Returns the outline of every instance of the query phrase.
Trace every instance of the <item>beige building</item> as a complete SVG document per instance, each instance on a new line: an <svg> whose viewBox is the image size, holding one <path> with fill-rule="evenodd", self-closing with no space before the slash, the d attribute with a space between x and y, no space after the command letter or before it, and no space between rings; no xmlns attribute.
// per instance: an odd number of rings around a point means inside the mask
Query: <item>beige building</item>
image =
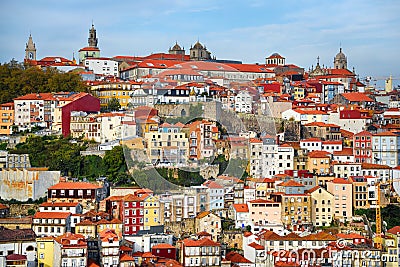
<svg viewBox="0 0 400 267"><path fill-rule="evenodd" d="M335 218L341 219L344 221L350 220L353 214L352 211L353 206L352 201L353 203L353 186L351 182L342 178L335 178L335 179L327 183L327 191L334 195L334 202Z"/></svg>
<svg viewBox="0 0 400 267"><path fill-rule="evenodd" d="M212 240L215 241L219 240L221 237L222 225L222 221L220 217L214 214L209 211L205 211L198 214L195 219L195 229L196 233L202 232L206 232L212 236Z"/></svg>
<svg viewBox="0 0 400 267"><path fill-rule="evenodd" d="M305 192L310 193L311 201L311 220L315 226L329 226L333 220L334 214L334 195L327 191L323 187L317 186Z"/></svg>
<svg viewBox="0 0 400 267"><path fill-rule="evenodd" d="M306 227L310 226L312 224L311 217L311 198L309 194L287 194L280 192L271 194L271 197L274 201L281 202L281 217L283 224L295 230Z"/></svg>
<svg viewBox="0 0 400 267"><path fill-rule="evenodd" d="M180 131L180 127L170 125L165 123L160 126L158 132L153 132L145 133L146 149L148 157L153 164L186 164L189 158L189 141L185 134Z"/></svg>

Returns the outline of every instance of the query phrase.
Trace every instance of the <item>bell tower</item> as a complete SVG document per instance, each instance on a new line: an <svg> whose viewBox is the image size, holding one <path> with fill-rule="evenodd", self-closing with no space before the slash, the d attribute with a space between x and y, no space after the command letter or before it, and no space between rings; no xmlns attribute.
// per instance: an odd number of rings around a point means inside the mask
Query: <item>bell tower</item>
<svg viewBox="0 0 400 267"><path fill-rule="evenodd" d="M92 22L92 26L90 30L89 31L89 36L88 41L89 47L97 47L98 42L98 38L96 36L96 28L95 30L94 26Z"/></svg>
<svg viewBox="0 0 400 267"><path fill-rule="evenodd" d="M30 35L28 41L26 44L25 53L25 60L36 60L36 50L35 43L33 41L31 34Z"/></svg>

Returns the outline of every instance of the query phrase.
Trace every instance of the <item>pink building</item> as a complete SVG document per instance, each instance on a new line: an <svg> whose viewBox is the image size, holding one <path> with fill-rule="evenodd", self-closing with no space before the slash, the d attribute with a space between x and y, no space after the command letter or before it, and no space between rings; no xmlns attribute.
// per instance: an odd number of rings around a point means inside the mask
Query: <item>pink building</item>
<svg viewBox="0 0 400 267"><path fill-rule="evenodd" d="M352 183L346 179L340 178L336 178L331 181L326 183L327 185L327 191L333 194L335 198L334 199L334 203L335 207L334 208L335 212L334 217L341 219L345 221L350 219L353 215L352 211L353 191Z"/></svg>
<svg viewBox="0 0 400 267"><path fill-rule="evenodd" d="M263 199L251 200L248 204L249 214L249 221L254 227L254 232L270 226L275 225L281 225L281 203Z"/></svg>

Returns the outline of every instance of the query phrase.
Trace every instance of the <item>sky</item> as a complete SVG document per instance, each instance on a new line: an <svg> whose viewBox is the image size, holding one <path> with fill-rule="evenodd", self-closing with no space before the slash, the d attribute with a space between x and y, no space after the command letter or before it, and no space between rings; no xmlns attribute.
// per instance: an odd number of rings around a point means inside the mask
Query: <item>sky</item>
<svg viewBox="0 0 400 267"><path fill-rule="evenodd" d="M2 0L0 4L0 63L8 62L13 58L19 61L23 61L25 45L31 32L36 47L38 59L48 56L59 56L71 59L74 52L77 59L78 49L87 46L88 31L93 21L97 32L101 56L108 57L119 55L144 56L152 53L165 52L177 42L187 50L199 40L218 59L240 60L244 63L264 63L267 56L277 52L286 58L286 62L296 64L308 70L320 57L320 63L332 68L334 57L341 46L348 59L348 69L354 68L361 78L368 76L378 79L392 75L400 80L400 0L388 0L338 0L334 1L298 0L273 1L251 0L242 1L232 0L173 0L121 1L97 0L91 1L77 0L61 1L39 0L22 0L18 1Z"/></svg>

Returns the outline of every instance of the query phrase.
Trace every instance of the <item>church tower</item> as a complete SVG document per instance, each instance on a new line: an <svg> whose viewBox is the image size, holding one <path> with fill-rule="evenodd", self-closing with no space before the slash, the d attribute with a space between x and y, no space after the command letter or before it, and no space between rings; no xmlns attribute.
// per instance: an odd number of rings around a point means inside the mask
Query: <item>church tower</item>
<svg viewBox="0 0 400 267"><path fill-rule="evenodd" d="M343 52L341 47L339 53L335 56L334 61L334 68L337 69L347 69L347 58Z"/></svg>
<svg viewBox="0 0 400 267"><path fill-rule="evenodd" d="M98 41L97 37L96 36L96 28L95 30L93 23L92 26L90 30L89 31L89 36L88 41L89 47L97 47Z"/></svg>
<svg viewBox="0 0 400 267"><path fill-rule="evenodd" d="M96 35L96 30L92 22L92 26L89 30L88 44L89 46L81 48L79 51L79 64L83 64L85 59L88 58L96 58L100 57L100 49L97 47L98 43L98 39Z"/></svg>
<svg viewBox="0 0 400 267"><path fill-rule="evenodd" d="M28 41L26 45L25 54L25 60L36 60L36 50L35 43L33 41L31 34L30 35Z"/></svg>

